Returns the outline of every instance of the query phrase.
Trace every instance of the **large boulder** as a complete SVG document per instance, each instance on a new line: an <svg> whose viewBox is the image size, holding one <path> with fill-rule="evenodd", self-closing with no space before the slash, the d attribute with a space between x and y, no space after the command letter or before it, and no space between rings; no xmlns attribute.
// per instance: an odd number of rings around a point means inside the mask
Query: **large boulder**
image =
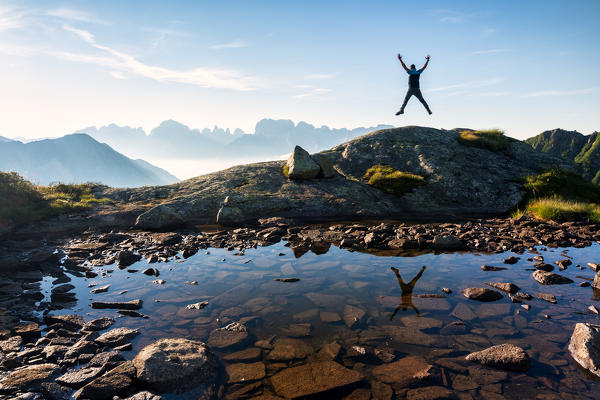
<svg viewBox="0 0 600 400"><path fill-rule="evenodd" d="M284 169L286 176L291 179L311 179L316 178L320 171L320 166L313 159L308 152L299 146L295 146L294 150L288 159Z"/></svg>
<svg viewBox="0 0 600 400"><path fill-rule="evenodd" d="M180 215L172 208L167 205L158 205L145 212L138 216L135 225L137 228L154 230L158 230L176 227L183 225L184 222Z"/></svg>
<svg viewBox="0 0 600 400"><path fill-rule="evenodd" d="M179 338L174 339L161 339L145 347L135 356L133 363L137 370L137 378L159 392L182 392L194 388L211 381L215 376L217 368L216 358L203 342Z"/></svg>
<svg viewBox="0 0 600 400"><path fill-rule="evenodd" d="M0 393L14 393L17 391L27 392L28 391L40 391L42 382L52 382L60 373L59 365L46 363L47 364L41 364L29 366L12 372L5 376L0 382Z"/></svg>
<svg viewBox="0 0 600 400"><path fill-rule="evenodd" d="M568 348L575 361L595 375L600 376L600 325L585 323L576 323Z"/></svg>
<svg viewBox="0 0 600 400"><path fill-rule="evenodd" d="M219 224L228 225L238 225L244 222L245 217L243 212L233 197L227 196L224 200L217 214L216 222Z"/></svg>
<svg viewBox="0 0 600 400"><path fill-rule="evenodd" d="M319 174L318 172L317 178L330 178L334 177L336 173L331 158L324 154L319 153L311 155L311 158L319 165L320 169Z"/></svg>
<svg viewBox="0 0 600 400"><path fill-rule="evenodd" d="M466 356L466 360L477 362L484 365L505 370L523 372L528 370L531 364L529 356L522 348L511 344L501 344L476 352L474 352Z"/></svg>

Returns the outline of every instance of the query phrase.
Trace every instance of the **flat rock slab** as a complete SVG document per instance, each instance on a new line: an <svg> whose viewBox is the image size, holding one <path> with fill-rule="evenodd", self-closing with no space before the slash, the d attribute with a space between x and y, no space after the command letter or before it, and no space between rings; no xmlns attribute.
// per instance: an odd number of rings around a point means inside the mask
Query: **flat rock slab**
<svg viewBox="0 0 600 400"><path fill-rule="evenodd" d="M113 318L107 317L101 317L90 321L86 323L85 324L82 329L88 331L99 331L107 329L112 326L115 320Z"/></svg>
<svg viewBox="0 0 600 400"><path fill-rule="evenodd" d="M486 288L482 288L472 287L466 289L460 292L467 298L483 302L490 302L499 300L503 298L503 296L500 292Z"/></svg>
<svg viewBox="0 0 600 400"><path fill-rule="evenodd" d="M228 383L240 383L256 381L264 378L266 374L265 365L261 362L256 362L252 363L241 363L233 364L226 366L226 370L228 377L229 375Z"/></svg>
<svg viewBox="0 0 600 400"><path fill-rule="evenodd" d="M31 391L40 391L42 382L52 382L56 376L58 376L60 372L59 366L55 364L40 364L27 367L10 373L0 381L0 393L5 392L11 392L20 391L24 392Z"/></svg>
<svg viewBox="0 0 600 400"><path fill-rule="evenodd" d="M512 283L504 282L486 282L485 284L496 289L509 293L513 294L518 292L520 289L520 287Z"/></svg>
<svg viewBox="0 0 600 400"><path fill-rule="evenodd" d="M102 373L103 369L102 367L87 367L70 372L63 375L57 378L56 381L58 384L66 386L77 389L81 387L90 382L97 377Z"/></svg>
<svg viewBox="0 0 600 400"><path fill-rule="evenodd" d="M126 362L111 370L90 382L77 391L73 396L74 400L92 399L97 400L106 400L110 399L129 388L133 383L132 378L135 376L136 370L131 362Z"/></svg>
<svg viewBox="0 0 600 400"><path fill-rule="evenodd" d="M294 399L317 394L351 385L361 381L363 377L359 372L348 369L337 363L332 361L320 361L285 369L271 377L271 382L277 394L286 398Z"/></svg>
<svg viewBox="0 0 600 400"><path fill-rule="evenodd" d="M557 300L555 296L551 294L543 293L535 293L535 297L538 299L543 300L549 302L553 304L557 304Z"/></svg>
<svg viewBox="0 0 600 400"><path fill-rule="evenodd" d="M141 333L137 330L126 328L116 328L104 333L98 337L95 341L97 343L109 347L115 347L124 345L128 343Z"/></svg>
<svg viewBox="0 0 600 400"><path fill-rule="evenodd" d="M501 369L511 371L525 372L529 369L531 364L529 356L522 348L511 344L501 344L476 352L470 354L465 357L466 360L480 363L487 366Z"/></svg>
<svg viewBox="0 0 600 400"><path fill-rule="evenodd" d="M207 341L207 344L212 348L222 349L231 348L244 345L247 341L249 337L248 332L244 331L234 331L223 329L216 329L211 332Z"/></svg>
<svg viewBox="0 0 600 400"><path fill-rule="evenodd" d="M450 390L444 387L440 386L427 386L429 387L418 388L409 390L406 394L406 400L449 400L460 399L457 395ZM457 378L462 376L458 375Z"/></svg>
<svg viewBox="0 0 600 400"><path fill-rule="evenodd" d="M532 276L537 282L543 285L564 284L569 284L574 282L569 278L555 273L547 272L540 270L538 270L533 272Z"/></svg>
<svg viewBox="0 0 600 400"><path fill-rule="evenodd" d="M137 310L142 309L143 301L139 299L129 301L125 302L113 302L95 301L91 303L92 308L97 309L114 309L133 310Z"/></svg>
<svg viewBox="0 0 600 400"><path fill-rule="evenodd" d="M585 323L576 323L568 348L574 360L584 368L596 375L600 377L600 325Z"/></svg>
<svg viewBox="0 0 600 400"><path fill-rule="evenodd" d="M270 361L278 362L295 360L299 359L303 359L313 352L312 347L302 340L289 338L280 338L275 341L272 349L266 358Z"/></svg>
<svg viewBox="0 0 600 400"><path fill-rule="evenodd" d="M436 368L432 365L428 363L423 358L415 356L409 356L394 362L378 366L373 369L372 373L375 379L381 382L392 385L396 389L422 384L423 382L430 381L436 378L439 374Z"/></svg>
<svg viewBox="0 0 600 400"><path fill-rule="evenodd" d="M245 362L256 361L261 357L262 351L260 348L254 347L225 355L223 358L225 361L236 362Z"/></svg>
<svg viewBox="0 0 600 400"><path fill-rule="evenodd" d="M199 386L213 379L216 371L216 363L213 354L203 342L179 338L174 339L161 339L143 348L134 358L133 363L137 371L136 378L160 392L182 392Z"/></svg>

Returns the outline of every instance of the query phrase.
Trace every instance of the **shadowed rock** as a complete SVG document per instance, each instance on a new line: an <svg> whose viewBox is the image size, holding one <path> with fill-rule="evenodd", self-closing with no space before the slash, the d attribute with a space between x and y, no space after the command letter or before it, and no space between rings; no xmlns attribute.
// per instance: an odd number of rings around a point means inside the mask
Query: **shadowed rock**
<svg viewBox="0 0 600 400"><path fill-rule="evenodd" d="M577 323L571 337L568 349L573 359L583 367L595 375L600 376L600 325L585 323Z"/></svg>
<svg viewBox="0 0 600 400"><path fill-rule="evenodd" d="M466 356L466 360L477 362L484 365L505 370L523 372L529 370L531 362L528 354L520 347L510 344L500 344L481 351L472 353Z"/></svg>
<svg viewBox="0 0 600 400"><path fill-rule="evenodd" d="M547 272L540 270L538 270L533 272L532 276L537 282L543 285L564 284L569 284L574 281L567 277L554 273Z"/></svg>
<svg viewBox="0 0 600 400"><path fill-rule="evenodd" d="M485 288L471 287L473 288L468 288L460 292L467 298L483 302L490 302L502 299L503 295L497 291Z"/></svg>
<svg viewBox="0 0 600 400"><path fill-rule="evenodd" d="M294 150L288 159L286 165L288 179L311 179L316 178L320 170L320 166L311 158L310 154L299 146L295 146Z"/></svg>

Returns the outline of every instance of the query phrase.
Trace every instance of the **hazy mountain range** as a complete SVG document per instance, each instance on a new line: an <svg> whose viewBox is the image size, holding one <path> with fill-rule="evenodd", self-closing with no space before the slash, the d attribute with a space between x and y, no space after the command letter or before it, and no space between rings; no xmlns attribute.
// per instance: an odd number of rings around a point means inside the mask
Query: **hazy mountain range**
<svg viewBox="0 0 600 400"><path fill-rule="evenodd" d="M176 121L166 120L148 134L142 129L112 124L98 128L90 127L76 131L80 133L85 133L123 153L136 158L153 159L190 159L226 157L231 158L252 156L256 157L273 158L291 152L296 144L311 152L321 151L371 131L391 127L387 125L379 125L375 127L363 127L352 129L332 129L326 126L318 128L305 122L294 123L290 120L263 119L257 123L253 135L238 129L232 131L216 127L212 129L192 129Z"/></svg>
<svg viewBox="0 0 600 400"><path fill-rule="evenodd" d="M586 178L597 184L600 184L600 132L595 132L589 135L584 135L576 131L568 131L560 129L553 129L555 130L546 131L534 137L528 139L525 141L535 149L542 152L552 154L573 161L577 172Z"/></svg>
<svg viewBox="0 0 600 400"><path fill-rule="evenodd" d="M34 183L45 185L55 182L72 183L97 182L116 187L135 187L147 185L162 185L177 182L177 178L166 171L154 166L143 160L137 160L131 159L112 149L109 145L100 143L88 135L84 134L72 134L56 139L47 139L25 143L0 137L0 171L15 171Z"/></svg>

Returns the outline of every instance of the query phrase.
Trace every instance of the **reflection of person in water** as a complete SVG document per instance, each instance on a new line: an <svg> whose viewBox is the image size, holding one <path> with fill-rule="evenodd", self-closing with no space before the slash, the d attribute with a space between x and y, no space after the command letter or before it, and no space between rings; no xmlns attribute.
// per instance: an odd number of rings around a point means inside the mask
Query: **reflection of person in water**
<svg viewBox="0 0 600 400"><path fill-rule="evenodd" d="M419 311L416 307L412 302L412 294L414 287L416 283L422 275L426 268L424 265L419 272L409 283L405 283L399 273L398 269L392 266L391 269L395 274L402 292L401 298L401 302L396 308L390 318L390 322L394 318L397 312L401 309L405 311L410 307L415 310L417 317L420 317Z"/></svg>

